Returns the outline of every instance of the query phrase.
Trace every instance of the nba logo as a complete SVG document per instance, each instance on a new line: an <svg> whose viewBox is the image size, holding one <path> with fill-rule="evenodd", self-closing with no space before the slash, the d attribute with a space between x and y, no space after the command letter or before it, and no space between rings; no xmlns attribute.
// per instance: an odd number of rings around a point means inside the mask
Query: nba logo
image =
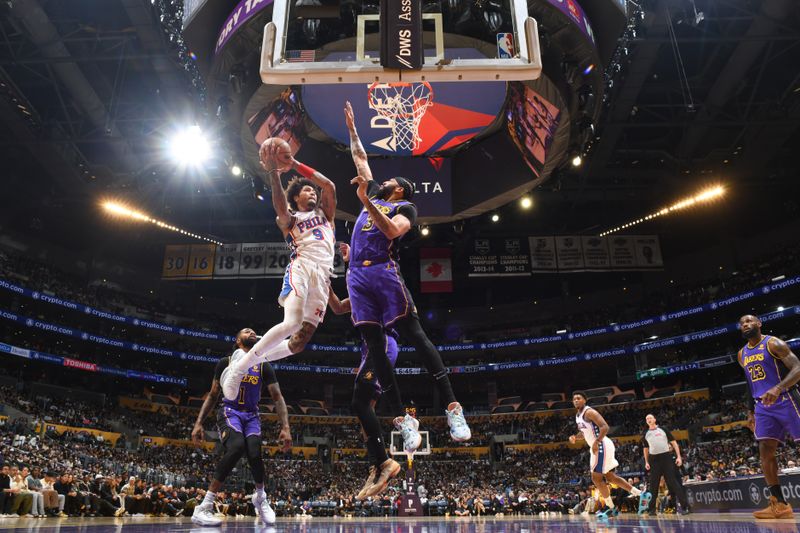
<svg viewBox="0 0 800 533"><path fill-rule="evenodd" d="M512 33L497 33L497 39L498 59L512 59L515 55L514 37Z"/></svg>

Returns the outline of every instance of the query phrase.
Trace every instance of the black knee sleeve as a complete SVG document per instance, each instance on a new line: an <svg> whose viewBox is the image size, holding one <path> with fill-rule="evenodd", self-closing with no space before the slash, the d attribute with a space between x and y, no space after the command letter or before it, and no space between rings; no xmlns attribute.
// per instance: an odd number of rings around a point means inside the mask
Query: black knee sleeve
<svg viewBox="0 0 800 533"><path fill-rule="evenodd" d="M222 439L223 455L216 467L214 477L217 481L224 482L239 460L246 453L245 439L241 433L228 429L228 434Z"/></svg>
<svg viewBox="0 0 800 533"><path fill-rule="evenodd" d="M247 458L249 463L254 481L258 485L264 484L264 467L261 452L261 439L259 435L250 435L245 440Z"/></svg>
<svg viewBox="0 0 800 533"><path fill-rule="evenodd" d="M382 397L385 397L394 415L399 415L404 413L402 401L394 370L386 352L386 339L382 327L375 325L363 325L358 327L363 339L367 346L367 357L371 359L375 373L380 383L382 391Z"/></svg>
<svg viewBox="0 0 800 533"><path fill-rule="evenodd" d="M434 379L442 400L448 405L456 401L449 378L448 372L444 365L441 356L427 336L417 318L412 315L396 322L395 327L400 334L402 340L412 345L421 357L428 372Z"/></svg>
<svg viewBox="0 0 800 533"><path fill-rule="evenodd" d="M373 383L364 383L357 381L354 389L353 398L351 404L351 410L358 418L367 436L366 446L368 455L368 459L372 464L379 465L385 461L388 457L386 453L380 422L371 404L374 394Z"/></svg>

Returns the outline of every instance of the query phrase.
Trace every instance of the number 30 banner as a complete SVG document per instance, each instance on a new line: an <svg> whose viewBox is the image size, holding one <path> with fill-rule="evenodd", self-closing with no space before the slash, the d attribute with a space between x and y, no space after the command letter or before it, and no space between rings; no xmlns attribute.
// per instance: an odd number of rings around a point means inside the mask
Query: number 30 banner
<svg viewBox="0 0 800 533"><path fill-rule="evenodd" d="M281 242L271 243L243 243L219 245L170 245L166 246L162 271L162 278L179 280L194 279L278 278L282 278L290 259L290 251L287 245ZM334 263L334 273L343 275L345 266L337 247Z"/></svg>

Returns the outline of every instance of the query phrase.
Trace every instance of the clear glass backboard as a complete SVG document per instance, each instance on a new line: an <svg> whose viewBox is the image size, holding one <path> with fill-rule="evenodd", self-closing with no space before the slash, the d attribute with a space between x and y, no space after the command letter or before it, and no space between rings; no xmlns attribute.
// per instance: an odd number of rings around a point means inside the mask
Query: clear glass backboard
<svg viewBox="0 0 800 533"><path fill-rule="evenodd" d="M504 81L537 79L541 72L541 61L536 21L529 17L525 0L380 0L275 0L272 21L265 26L260 74L264 83L285 85L302 84L423 82L440 81Z"/></svg>

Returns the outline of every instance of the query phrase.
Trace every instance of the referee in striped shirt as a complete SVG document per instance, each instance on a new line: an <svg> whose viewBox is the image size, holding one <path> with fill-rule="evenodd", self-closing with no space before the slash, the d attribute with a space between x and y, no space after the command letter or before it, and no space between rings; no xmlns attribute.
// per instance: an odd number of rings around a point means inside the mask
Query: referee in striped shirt
<svg viewBox="0 0 800 533"><path fill-rule="evenodd" d="M650 515L656 515L656 505L661 478L664 477L670 493L673 494L680 506L680 514L688 514L689 510L685 490L682 484L680 473L678 469L682 464L682 460L679 446L669 430L657 426L655 415L649 414L645 418L648 428L643 435L642 443L646 469L649 471L648 487L652 495L648 511ZM673 461L673 450L676 457Z"/></svg>

